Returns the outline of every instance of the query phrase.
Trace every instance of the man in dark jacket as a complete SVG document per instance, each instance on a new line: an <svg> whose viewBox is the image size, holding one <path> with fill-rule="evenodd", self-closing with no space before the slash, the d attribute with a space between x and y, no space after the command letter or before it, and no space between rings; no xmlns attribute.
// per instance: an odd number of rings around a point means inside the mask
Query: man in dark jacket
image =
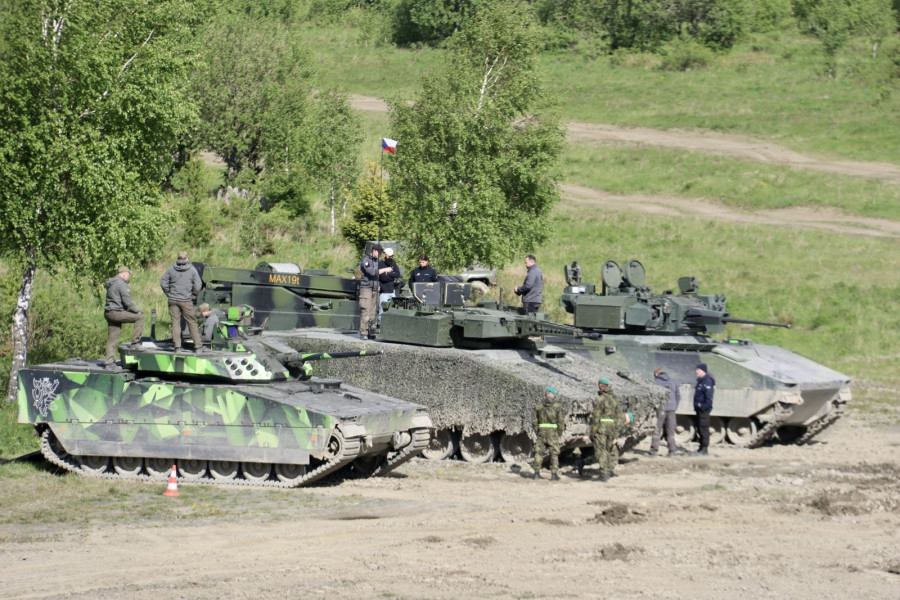
<svg viewBox="0 0 900 600"><path fill-rule="evenodd" d="M522 296L523 309L525 314L529 314L537 312L542 302L543 277L540 268L537 266L535 257L530 254L525 257L525 265L527 270L523 285L516 287L514 291L518 295Z"/></svg>
<svg viewBox="0 0 900 600"><path fill-rule="evenodd" d="M413 283L432 283L437 281L437 275L435 270L429 263L429 259L427 255L423 254L419 256L418 261L419 266L413 270L409 278L409 283L411 288Z"/></svg>
<svg viewBox="0 0 900 600"><path fill-rule="evenodd" d="M120 266L117 271L117 275L105 282L106 296L104 311L104 316L108 324L108 338L106 348L104 366L112 369L115 365L115 351L119 341L122 323L134 323L132 345L140 344L144 321L144 316L132 298L129 285L130 271L127 266Z"/></svg>
<svg viewBox="0 0 900 600"><path fill-rule="evenodd" d="M709 373L706 363L699 363L695 370L697 381L695 388L693 403L696 416L699 439L699 446L696 455L708 455L710 414L713 408L713 400L715 381Z"/></svg>
<svg viewBox="0 0 900 600"><path fill-rule="evenodd" d="M380 283L379 256L383 249L380 244L374 244L371 249L369 255L365 255L359 264L360 278L359 302L361 314L359 331L361 339L368 339L370 327L376 317L377 308L376 304L378 299ZM388 267L385 272L390 271Z"/></svg>
<svg viewBox="0 0 900 600"><path fill-rule="evenodd" d="M668 450L668 458L676 455L677 449L675 439L676 411L681 398L678 383L671 379L663 369L659 368L654 371L654 382L659 385L669 390L669 396L665 407L658 411L656 429L651 441L650 455L656 456L658 452L662 431L664 427Z"/></svg>
<svg viewBox="0 0 900 600"><path fill-rule="evenodd" d="M380 317L383 312L383 304L395 296L395 282L401 280L401 275L399 267L393 256L395 251L389 247L384 249L384 257L378 262L379 272L379 278L380 290L377 311L380 323Z"/></svg>
<svg viewBox="0 0 900 600"><path fill-rule="evenodd" d="M160 283L162 290L168 299L168 306L171 318L173 343L176 352L182 352L182 341L181 321L183 317L188 326L195 350L200 350L202 345L193 302L202 287L202 282L198 272L190 262L186 251L181 251L175 263L164 274L161 278Z"/></svg>

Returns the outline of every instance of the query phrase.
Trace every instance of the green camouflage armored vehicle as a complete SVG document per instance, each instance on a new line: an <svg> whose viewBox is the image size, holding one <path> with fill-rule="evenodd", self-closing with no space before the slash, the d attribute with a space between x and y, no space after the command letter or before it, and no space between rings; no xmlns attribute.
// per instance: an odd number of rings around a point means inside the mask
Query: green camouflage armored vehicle
<svg viewBox="0 0 900 600"><path fill-rule="evenodd" d="M24 368L18 372L19 422L32 424L41 438L41 452L53 464L83 475L136 478L164 477L175 463L182 477L200 482L289 487L304 485L345 468L365 476L384 475L427 448L431 422L423 406L310 375L311 361L381 353L374 350L346 353L300 353L268 334L245 335L235 322L224 321L220 331L232 333L231 339L214 340L212 349L194 353L175 353L171 343L145 342L136 347L120 346L121 365L108 369L96 361L76 359Z"/></svg>
<svg viewBox="0 0 900 600"><path fill-rule="evenodd" d="M746 339L716 340L709 335L723 332L727 323L790 327L784 325L732 318L727 311L725 295L700 295L698 281L693 277L681 277L678 281L679 291L654 294L646 284L645 269L639 261L631 260L621 267L612 260L603 264L601 289L582 281L580 265L575 261L565 267L566 286L559 303L574 316L574 326L600 334L596 339L583 338L574 345L567 339L556 340L561 344L599 360L651 377L656 368L663 368L680 386L682 399L677 412L677 429L680 442L690 441L695 436L692 399L696 364L705 362L716 381L713 410L710 422L710 443L727 441L738 446L755 447L775 437L784 442L803 444L840 418L851 396L848 376L777 346L756 344Z"/></svg>
<svg viewBox="0 0 900 600"><path fill-rule="evenodd" d="M500 456L508 462L520 462L531 455L534 432L530 429L533 407L547 385L555 387L570 413L565 447L580 447L598 377L608 377L627 410L642 416L652 415L664 398L664 391L647 380L568 353L560 347L543 343L546 334L580 336L578 329L553 323L542 314L529 317L487 302L475 307L468 303L472 284L444 281L431 284L415 284L408 297L397 298L386 308L375 341L358 339L358 308L355 321L337 324L337 309L349 316L348 303L356 304L357 289L333 276L300 271L284 273L272 265L252 271L228 270L201 265L206 287L200 297L223 308L247 302L256 308L255 324L267 323L268 330L293 330L281 335L286 344L307 350L346 351L381 348L386 359L368 363L364 370L345 362L332 361L319 367L324 375L427 406L434 425L434 435L423 455L434 460L458 456L469 462L487 462ZM630 433L635 441L651 430L643 420ZM325 297L323 290L333 291L344 289L343 298ZM319 328L308 325L318 321Z"/></svg>

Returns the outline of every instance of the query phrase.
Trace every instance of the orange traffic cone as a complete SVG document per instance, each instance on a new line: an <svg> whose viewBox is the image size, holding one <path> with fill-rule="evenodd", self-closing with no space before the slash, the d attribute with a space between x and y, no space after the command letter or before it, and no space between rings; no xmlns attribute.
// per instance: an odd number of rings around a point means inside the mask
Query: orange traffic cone
<svg viewBox="0 0 900 600"><path fill-rule="evenodd" d="M171 473L168 482L167 488L163 495L169 497L179 497L178 487L177 482L177 474L176 465L173 465Z"/></svg>

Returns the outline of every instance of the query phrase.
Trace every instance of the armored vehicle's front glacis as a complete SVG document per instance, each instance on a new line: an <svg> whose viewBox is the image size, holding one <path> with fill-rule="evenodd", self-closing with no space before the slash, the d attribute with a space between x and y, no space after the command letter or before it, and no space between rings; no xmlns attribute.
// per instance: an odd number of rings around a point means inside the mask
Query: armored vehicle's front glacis
<svg viewBox="0 0 900 600"><path fill-rule="evenodd" d="M755 447L776 436L784 442L804 443L838 419L850 398L849 377L786 349L738 339L716 340L707 335L723 331L727 323L745 323L768 326L781 325L733 318L726 311L725 295L699 295L699 282L693 277L679 278L679 293L654 294L644 284L644 268L637 260L630 260L622 270L614 261L607 261L602 270L602 291L598 294L595 285L582 283L580 266L575 262L565 268L567 284L559 303L574 315L575 325L600 334L599 339L585 339L574 342L559 338L555 342L650 377L657 368L663 368L671 378L679 382L682 400L677 410L679 443L689 441L694 437L692 396L697 363L706 363L716 382L711 423L711 443L726 441L742 446Z"/></svg>
<svg viewBox="0 0 900 600"><path fill-rule="evenodd" d="M33 424L42 437L42 453L55 464L82 474L115 474L134 477L164 476L175 462L182 476L228 482L238 480L259 485L295 486L309 483L349 465L369 475L386 473L427 447L431 422L422 406L345 385L338 381L317 379L297 380L282 360L302 355L274 341L252 340L244 351L212 351L187 355L155 349L122 350L125 368L109 371L93 361L75 360L23 368L19 373L19 422Z"/></svg>

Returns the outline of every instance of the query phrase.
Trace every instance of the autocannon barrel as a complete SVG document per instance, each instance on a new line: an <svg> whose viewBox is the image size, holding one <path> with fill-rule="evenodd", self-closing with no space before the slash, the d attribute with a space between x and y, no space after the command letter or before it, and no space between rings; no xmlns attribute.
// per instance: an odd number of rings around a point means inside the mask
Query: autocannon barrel
<svg viewBox="0 0 900 600"><path fill-rule="evenodd" d="M345 352L329 352L307 353L302 353L298 356L300 361L305 362L345 358L351 358L380 355L384 354L384 350L376 350L349 351Z"/></svg>
<svg viewBox="0 0 900 600"><path fill-rule="evenodd" d="M728 317L724 317L720 320L725 323L733 323L757 325L775 327L780 327L789 329L793 327L789 324L777 323L743 319Z"/></svg>

